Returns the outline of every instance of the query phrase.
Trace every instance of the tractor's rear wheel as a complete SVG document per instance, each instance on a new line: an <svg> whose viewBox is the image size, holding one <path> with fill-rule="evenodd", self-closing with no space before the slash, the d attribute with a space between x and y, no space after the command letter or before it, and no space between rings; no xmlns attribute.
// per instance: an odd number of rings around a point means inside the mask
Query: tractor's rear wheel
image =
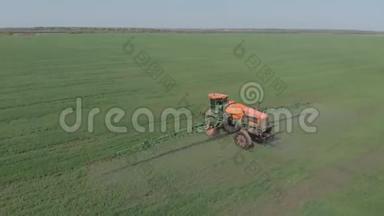
<svg viewBox="0 0 384 216"><path fill-rule="evenodd" d="M244 149L249 149L249 148L253 147L253 142L248 132L244 130L240 130L234 137L234 142L239 146Z"/></svg>

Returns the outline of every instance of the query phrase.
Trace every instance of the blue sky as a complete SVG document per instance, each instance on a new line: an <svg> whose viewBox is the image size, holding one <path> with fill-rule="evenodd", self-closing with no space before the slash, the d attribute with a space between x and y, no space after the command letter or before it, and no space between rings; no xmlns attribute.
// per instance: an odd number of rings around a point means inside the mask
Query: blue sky
<svg viewBox="0 0 384 216"><path fill-rule="evenodd" d="M124 27L161 27L176 28L180 27L189 28L280 28L323 29L352 29L384 31L384 0L378 0L252 0L169 0L67 0L63 1L53 0L0 0L0 27L64 26Z"/></svg>

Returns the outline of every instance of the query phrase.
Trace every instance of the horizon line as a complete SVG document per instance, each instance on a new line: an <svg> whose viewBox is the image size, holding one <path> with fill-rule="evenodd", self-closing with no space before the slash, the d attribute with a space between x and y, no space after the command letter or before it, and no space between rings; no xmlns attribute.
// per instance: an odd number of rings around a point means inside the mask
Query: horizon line
<svg viewBox="0 0 384 216"><path fill-rule="evenodd" d="M32 27L0 27L0 32L19 33L27 33L25 31L29 31L37 33L49 33L49 30L100 30L109 31L113 30L136 31L144 31L148 32L157 31L171 32L175 31L190 32L207 32L211 31L216 32L277 32L275 31L285 32L331 32L370 33L384 33L384 31L380 30L367 30L342 28L338 29L313 28L242 28L236 27L220 28L192 27L120 27L115 27L75 26L36 26Z"/></svg>

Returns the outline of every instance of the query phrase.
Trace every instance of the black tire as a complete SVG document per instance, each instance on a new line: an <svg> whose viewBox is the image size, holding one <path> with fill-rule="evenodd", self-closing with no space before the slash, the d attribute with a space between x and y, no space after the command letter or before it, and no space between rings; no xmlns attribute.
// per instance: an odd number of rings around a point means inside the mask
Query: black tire
<svg viewBox="0 0 384 216"><path fill-rule="evenodd" d="M204 126L205 130L215 127L216 127L216 123L217 121L215 117L216 116L205 116L204 122Z"/></svg>
<svg viewBox="0 0 384 216"><path fill-rule="evenodd" d="M244 149L249 149L253 147L253 142L250 136L247 131L243 130L240 130L236 135L235 133L234 140L235 144Z"/></svg>
<svg viewBox="0 0 384 216"><path fill-rule="evenodd" d="M217 128L217 121L216 117L215 117L213 112L209 109L205 112L204 117L205 118L204 121L205 121L204 125L204 129L206 133L207 136L211 138L216 137L218 134L219 136L219 128Z"/></svg>
<svg viewBox="0 0 384 216"><path fill-rule="evenodd" d="M241 125L237 124L233 121L232 117L226 114L224 114L223 123L224 130L228 133L234 133L240 131L241 127Z"/></svg>

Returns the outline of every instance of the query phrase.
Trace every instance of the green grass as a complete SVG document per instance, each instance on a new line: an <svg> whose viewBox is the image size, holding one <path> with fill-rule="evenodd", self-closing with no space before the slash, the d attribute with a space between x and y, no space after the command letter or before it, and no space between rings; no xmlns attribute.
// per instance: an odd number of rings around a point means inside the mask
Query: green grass
<svg viewBox="0 0 384 216"><path fill-rule="evenodd" d="M379 35L315 34L213 34L140 33L136 34L44 34L32 36L0 36L0 215L84 215L104 214L139 215L338 215L379 215L383 210L384 170L381 165L384 161L383 132L384 37ZM276 106L309 101L322 113L317 121L318 134L306 134L296 127L292 134L281 134L275 148L258 146L253 152L243 152L233 145L231 137L191 147L133 167L128 166L129 156L114 158L115 152L136 146L148 135L134 132L129 117L136 108L147 107L155 112L157 121L162 110L168 107L178 107L185 104L182 98L188 93L187 101L197 110L207 104L207 93L215 91L226 93L238 101L240 86L246 82L258 80L256 72L248 69L245 61L235 57L232 50L243 40L248 55L255 54L272 69L276 77L286 82L288 87L283 94L277 95L269 83L265 83L265 105ZM75 106L75 99L78 95L83 98L84 113L97 106L103 112L95 118L95 133L88 133L85 114L81 129L74 133L66 133L59 127L58 116L63 109ZM134 43L136 51L143 50L177 82L175 88L168 92L158 80L152 78L135 63L133 57L123 52L122 46L131 36L135 36ZM120 124L128 126L127 134L112 134L106 129L103 117L110 107L121 107L128 112ZM137 155L141 159L203 140L204 135L194 135L164 143ZM159 123L156 123L156 134L159 134Z"/></svg>

